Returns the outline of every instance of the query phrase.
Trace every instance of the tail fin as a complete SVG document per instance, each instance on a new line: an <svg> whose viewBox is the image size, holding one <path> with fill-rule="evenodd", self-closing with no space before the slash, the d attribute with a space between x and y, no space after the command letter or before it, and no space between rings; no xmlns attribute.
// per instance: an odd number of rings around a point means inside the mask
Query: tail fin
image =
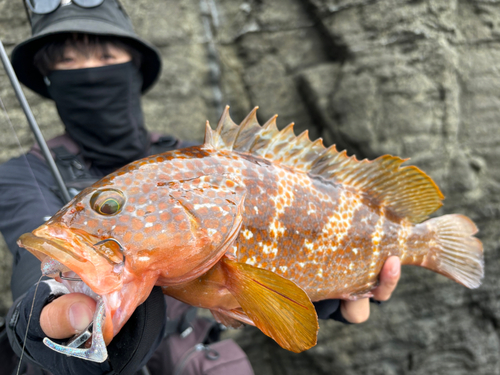
<svg viewBox="0 0 500 375"><path fill-rule="evenodd" d="M436 243L431 249L429 254L422 265L425 267L442 274L463 285L471 289L479 287L484 276L484 270L483 247L481 241L473 236L478 230L475 224L466 216L457 214L453 214L431 219L425 222L428 226L430 230L436 232Z"/></svg>

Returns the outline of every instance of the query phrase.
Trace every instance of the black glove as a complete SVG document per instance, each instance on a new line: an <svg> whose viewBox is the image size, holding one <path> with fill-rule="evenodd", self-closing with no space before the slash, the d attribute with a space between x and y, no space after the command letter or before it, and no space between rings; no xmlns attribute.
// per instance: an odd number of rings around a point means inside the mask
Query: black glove
<svg viewBox="0 0 500 375"><path fill-rule="evenodd" d="M40 314L45 305L62 293L61 285L53 280L43 280L39 285L34 304L33 299L35 291L35 286L31 287L28 292L16 300L7 317L7 333L12 347L18 356L21 356L22 348L32 304L33 308L23 358L34 365L56 374L72 374L76 375L103 374L133 374L143 367L163 339L165 327L166 304L160 287L155 287L145 302L139 306L125 325L108 346L108 359L102 363L96 363L58 353L45 346L42 341L46 336L40 327Z"/></svg>
<svg viewBox="0 0 500 375"><path fill-rule="evenodd" d="M316 302L312 302L315 308L319 319L332 319L341 322L345 324L352 324L345 319L342 315L340 305L340 299L328 299L320 301Z"/></svg>
<svg viewBox="0 0 500 375"><path fill-rule="evenodd" d="M324 300L316 302L312 302L315 308L319 319L332 319L341 322L345 324L353 324L345 319L342 314L340 306L340 299L327 299L329 300ZM380 305L382 302L370 298L370 302L376 304Z"/></svg>

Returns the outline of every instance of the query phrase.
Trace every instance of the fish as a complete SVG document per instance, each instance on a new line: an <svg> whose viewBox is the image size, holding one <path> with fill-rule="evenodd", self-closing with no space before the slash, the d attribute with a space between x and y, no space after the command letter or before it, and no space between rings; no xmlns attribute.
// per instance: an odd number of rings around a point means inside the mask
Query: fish
<svg viewBox="0 0 500 375"><path fill-rule="evenodd" d="M105 360L105 344L109 343L155 286L161 286L164 293L194 306L210 309L217 321L229 326L254 325L288 351L301 352L317 345L318 319L312 302L328 299L354 300L371 296L384 262L389 256L398 255L402 264L420 266L441 274L469 288L478 288L484 276L483 245L474 235L479 231L472 220L460 213L428 218L442 205L443 195L433 180L416 166L401 166L406 160L386 154L373 160L360 160L333 146L326 148L320 139L310 141L307 131L296 137L291 124L279 131L275 116L262 125L257 120L257 107L238 125L232 120L226 107L214 131L206 122L205 139L202 145L151 156L126 165L82 191L45 223L30 233L23 234L17 242L42 261L42 273L67 284L71 291L82 291L99 301L94 324L92 347L79 349L58 346L47 339L47 345L60 352L95 361Z"/></svg>

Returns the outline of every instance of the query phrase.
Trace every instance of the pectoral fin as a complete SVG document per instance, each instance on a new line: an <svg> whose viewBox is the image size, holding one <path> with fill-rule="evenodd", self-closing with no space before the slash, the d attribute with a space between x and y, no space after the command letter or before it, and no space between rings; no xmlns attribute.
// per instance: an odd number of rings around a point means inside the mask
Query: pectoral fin
<svg viewBox="0 0 500 375"><path fill-rule="evenodd" d="M231 328L238 328L242 326L243 324L242 322L234 318L224 311L221 311L211 310L211 312L217 322Z"/></svg>
<svg viewBox="0 0 500 375"><path fill-rule="evenodd" d="M308 349L315 345L317 340L318 322L315 309L306 293L294 283L270 271L234 261L224 256L221 263L227 278L226 286L241 306L246 315L251 319L260 330L273 339L281 346L286 349L297 353Z"/></svg>

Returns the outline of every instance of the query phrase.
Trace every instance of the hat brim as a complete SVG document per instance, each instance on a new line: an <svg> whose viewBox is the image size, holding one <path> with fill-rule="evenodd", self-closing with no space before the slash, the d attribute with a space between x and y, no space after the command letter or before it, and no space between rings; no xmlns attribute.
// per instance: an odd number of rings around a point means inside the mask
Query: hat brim
<svg viewBox="0 0 500 375"><path fill-rule="evenodd" d="M160 54L154 46L134 34L129 33L121 28L107 22L90 18L81 18L75 19L74 17L70 19L64 19L52 24L40 33L17 45L12 52L11 59L13 67L20 82L39 94L45 97L50 98L42 75L33 63L35 55L42 46L48 42L53 35L64 33L82 33L100 35L107 35L120 37L129 45L141 53L142 57L140 69L143 78L142 93L146 92L158 79L161 69L161 59Z"/></svg>

